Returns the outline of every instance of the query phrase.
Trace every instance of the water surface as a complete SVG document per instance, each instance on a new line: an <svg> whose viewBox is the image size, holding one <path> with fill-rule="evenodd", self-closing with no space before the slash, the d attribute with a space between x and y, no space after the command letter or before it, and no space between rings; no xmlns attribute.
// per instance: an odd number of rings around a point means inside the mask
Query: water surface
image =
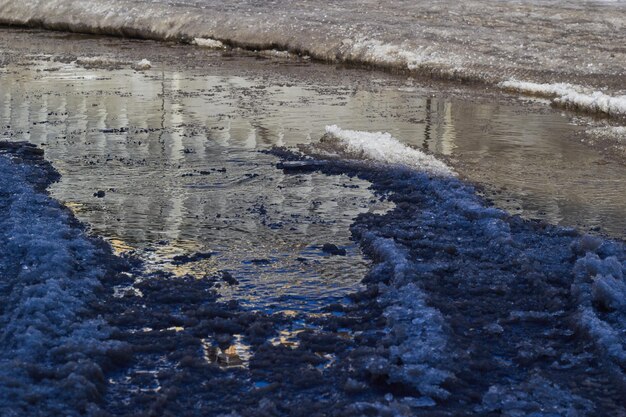
<svg viewBox="0 0 626 417"><path fill-rule="evenodd" d="M52 195L67 204L95 233L108 239L119 252L133 252L145 260L149 269L199 277L231 271L241 283L235 287L224 284L223 294L233 295L255 309L315 311L353 290L368 267L350 238L349 225L360 212L382 212L390 206L375 199L366 182L352 178L329 178L317 173L287 175L275 168L277 158L261 152L277 145L290 147L320 139L326 125L336 124L345 129L389 132L406 144L429 151L452 165L462 178L477 182L497 205L524 216L623 238L626 234L625 165L611 161L580 141L582 129L571 123L569 115L545 109L542 103L521 103L447 86L425 86L410 78L318 65L297 57L257 57L210 51L194 47L75 36L6 32L23 44L34 41L49 45L51 55L36 54L7 63L0 78L0 122L3 137L30 141L45 148L47 157L62 174L62 181L52 187ZM326 255L320 247L327 242L348 250L348 257ZM144 56L152 60L152 69L136 72L131 65ZM212 253L198 262L175 262L175 256Z"/></svg>

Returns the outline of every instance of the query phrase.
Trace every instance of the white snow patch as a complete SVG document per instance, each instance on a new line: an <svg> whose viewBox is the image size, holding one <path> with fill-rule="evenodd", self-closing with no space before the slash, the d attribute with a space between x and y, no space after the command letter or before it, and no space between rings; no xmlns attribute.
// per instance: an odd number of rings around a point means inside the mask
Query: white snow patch
<svg viewBox="0 0 626 417"><path fill-rule="evenodd" d="M374 39L361 38L354 40L350 39L346 39L342 42L342 46L346 51L347 59L357 60L384 65L397 65L404 66L410 70L417 70L421 65L435 62L435 56L425 48L421 49L409 48L397 45L390 44Z"/></svg>
<svg viewBox="0 0 626 417"><path fill-rule="evenodd" d="M398 165L419 171L423 171L434 175L445 176L454 176L453 170L444 163L434 157L416 149L411 148L397 140L388 133L355 131L342 129L335 125L326 127L326 136L321 140L326 142L335 140L339 150L351 157L361 159L368 159L388 164Z"/></svg>
<svg viewBox="0 0 626 417"><path fill-rule="evenodd" d="M144 71L149 69L153 66L152 65L150 61L146 59L142 59L142 60L136 63L132 68L138 71Z"/></svg>
<svg viewBox="0 0 626 417"><path fill-rule="evenodd" d="M611 96L599 91L594 91L586 87L565 83L542 84L538 83L520 81L512 79L498 84L501 88L527 94L533 94L552 98L554 103L563 107L586 111L596 113L602 113L611 116L626 116L626 95L616 96Z"/></svg>
<svg viewBox="0 0 626 417"><path fill-rule="evenodd" d="M225 45L220 41L214 39L208 38L194 38L192 42L192 44L203 47L217 49L221 49L225 48Z"/></svg>

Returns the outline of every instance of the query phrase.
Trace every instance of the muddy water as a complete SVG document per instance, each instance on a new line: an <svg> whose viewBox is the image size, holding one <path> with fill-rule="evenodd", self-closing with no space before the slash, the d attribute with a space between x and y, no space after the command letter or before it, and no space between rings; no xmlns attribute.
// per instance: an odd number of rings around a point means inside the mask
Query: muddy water
<svg viewBox="0 0 626 417"><path fill-rule="evenodd" d="M385 210L390 206L375 199L366 182L348 177L330 178L316 172L289 176L275 169L276 158L258 151L318 140L327 125L336 124L345 129L390 132L401 141L426 150L449 162L463 177L483 185L486 193L495 203L515 213L623 238L626 234L626 167L618 162L610 161L580 142L582 131L563 113L544 109L543 103L517 103L467 91L425 87L414 80L355 70L325 67L295 57L255 57L209 51L192 47L57 35L4 32L26 44L42 43L50 48L12 57L2 70L0 81L0 122L2 137L30 141L46 148L46 155L63 176L52 189L53 196L66 203L95 233L108 239L119 252L132 252L144 260L149 269L199 277L230 271L240 285L223 285L222 294L235 297L251 308L273 311L315 311L353 291L368 267L349 237L349 226L359 213ZM347 250L347 256L331 256L321 249L326 242ZM150 70L134 71L131 64L146 56L153 62ZM194 259L175 257L204 254Z"/></svg>

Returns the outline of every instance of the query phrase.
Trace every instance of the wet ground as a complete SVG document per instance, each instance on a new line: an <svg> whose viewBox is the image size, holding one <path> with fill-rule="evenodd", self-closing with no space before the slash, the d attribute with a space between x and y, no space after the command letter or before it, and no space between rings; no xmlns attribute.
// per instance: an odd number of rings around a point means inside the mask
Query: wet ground
<svg viewBox="0 0 626 417"><path fill-rule="evenodd" d="M623 413L623 363L602 351L580 317L584 300L569 288L574 281L583 287L586 277L572 272L580 253L577 232L549 225L569 226L622 240L626 232L625 161L588 145L589 134L566 113L546 108L541 101L524 102L494 94L361 70L322 66L292 55L210 51L190 46L3 29L0 81L0 124L3 138L38 144L62 178L49 189L93 234L104 238L127 265L114 264L103 282L108 295L89 305L113 327L109 337L126 347L98 362L101 381L77 408L116 415L196 415L238 413L242 415L454 415L461 413L525 415L547 408L556 414ZM471 181L499 207L537 223L488 210L473 188L454 179L443 181L401 171L341 163L297 173L276 169L277 162L295 157L273 148L316 142L333 123L354 130L390 132L405 144L425 150L448 162L464 180ZM614 255L623 262L621 245L589 243L602 262ZM398 249L417 272L397 275ZM385 253L377 239L392 239L398 247ZM620 329L609 305L600 317ZM142 71L131 68L145 57L152 67ZM415 291L417 301L403 299L402 292ZM474 200L480 209L463 205Z"/></svg>

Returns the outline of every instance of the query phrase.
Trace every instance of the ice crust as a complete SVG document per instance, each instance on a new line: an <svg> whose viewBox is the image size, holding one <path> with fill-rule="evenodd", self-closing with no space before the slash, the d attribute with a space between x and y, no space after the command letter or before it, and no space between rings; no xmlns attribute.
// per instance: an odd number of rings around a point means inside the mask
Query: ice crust
<svg viewBox="0 0 626 417"><path fill-rule="evenodd" d="M28 178L42 175L34 167L14 163L5 155L0 155L0 176L2 183L0 194L0 241L0 316L0 414L4 416L83 415L87 410L94 412L104 384L103 368L125 348L122 344L108 339L112 330L102 319L90 313L89 304L95 301L105 272L101 269L102 253L72 221L70 213L45 194L34 189Z"/></svg>
<svg viewBox="0 0 626 417"><path fill-rule="evenodd" d="M508 386L496 385L492 386L484 396L482 405L476 408L478 413L497 412L502 416L510 417L525 416L574 416L587 415L593 411L593 402L571 394L556 384L534 374L529 380L519 384L512 384Z"/></svg>

